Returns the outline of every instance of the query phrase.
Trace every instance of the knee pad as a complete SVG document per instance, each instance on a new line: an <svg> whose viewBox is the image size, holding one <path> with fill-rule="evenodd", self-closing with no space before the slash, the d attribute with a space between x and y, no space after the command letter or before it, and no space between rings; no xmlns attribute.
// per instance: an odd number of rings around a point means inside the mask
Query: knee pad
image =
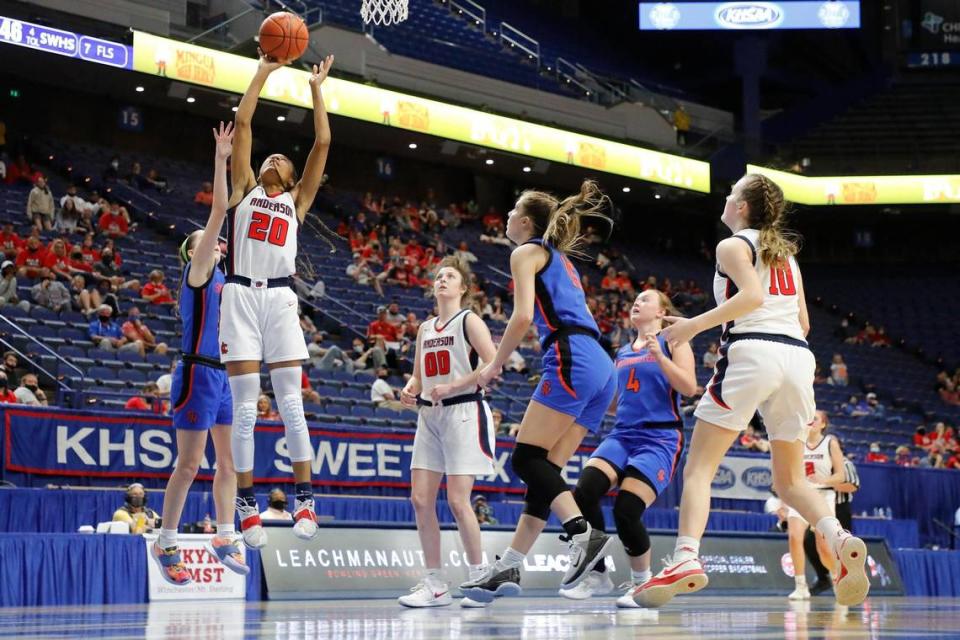
<svg viewBox="0 0 960 640"><path fill-rule="evenodd" d="M231 432L231 446L236 471L245 472L252 471L254 454L254 430L257 417L256 403L260 392L260 385L259 374L245 374L229 377L228 381L230 385L233 409L233 422Z"/></svg>
<svg viewBox="0 0 960 640"><path fill-rule="evenodd" d="M297 462L311 460L314 455L310 446L306 420L304 415L301 389L302 367L284 367L271 370L270 375L279 413L284 424L287 446L291 462Z"/></svg>
<svg viewBox="0 0 960 640"><path fill-rule="evenodd" d="M606 474L598 468L589 466L584 468L574 491L574 497L582 513L593 528L603 531L605 527L604 517L601 507L601 501L603 497L610 489L611 484Z"/></svg>
<svg viewBox="0 0 960 640"><path fill-rule="evenodd" d="M531 516L545 521L549 519L551 500L546 500L535 490L528 485L524 498L525 502L524 513ZM563 469L548 460L548 464L559 474Z"/></svg>
<svg viewBox="0 0 960 640"><path fill-rule="evenodd" d="M651 544L648 532L642 520L642 516L646 508L644 501L638 496L627 491L620 491L614 505L614 515L617 531L627 555L636 557L641 555L650 549Z"/></svg>

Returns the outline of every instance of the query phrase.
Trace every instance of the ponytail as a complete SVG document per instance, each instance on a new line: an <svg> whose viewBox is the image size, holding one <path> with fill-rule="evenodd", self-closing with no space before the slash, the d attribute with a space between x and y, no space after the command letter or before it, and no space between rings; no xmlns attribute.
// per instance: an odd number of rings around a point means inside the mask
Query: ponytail
<svg viewBox="0 0 960 640"><path fill-rule="evenodd" d="M601 192L596 182L592 180L584 180L578 194L566 198L560 202L550 194L538 191L526 191L521 195L522 212L533 220L535 232L556 249L566 254L585 257L582 247L584 238L581 232L581 217L600 217L612 225L612 220L603 212L609 204L609 198Z"/></svg>
<svg viewBox="0 0 960 640"><path fill-rule="evenodd" d="M743 188L741 196L749 207L749 226L759 230L759 257L764 265L779 265L799 252L800 236L785 227L787 206L782 189L768 177L760 174L747 174L751 179Z"/></svg>

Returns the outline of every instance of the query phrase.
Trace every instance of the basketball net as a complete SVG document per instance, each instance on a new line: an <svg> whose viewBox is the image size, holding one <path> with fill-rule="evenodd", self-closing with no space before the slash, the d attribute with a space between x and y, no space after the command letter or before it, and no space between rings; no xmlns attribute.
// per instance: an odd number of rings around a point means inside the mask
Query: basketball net
<svg viewBox="0 0 960 640"><path fill-rule="evenodd" d="M388 26L405 21L408 17L408 0L362 0L361 12L361 16L365 24L371 24Z"/></svg>

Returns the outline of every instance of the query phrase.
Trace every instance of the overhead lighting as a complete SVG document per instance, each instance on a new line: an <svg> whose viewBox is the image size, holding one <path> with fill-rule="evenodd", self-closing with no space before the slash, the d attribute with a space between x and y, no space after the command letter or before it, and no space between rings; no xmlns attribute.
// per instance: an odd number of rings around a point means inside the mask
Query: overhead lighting
<svg viewBox="0 0 960 640"><path fill-rule="evenodd" d="M135 89L136 92L144 92L145 88L142 86L136 86Z"/></svg>
<svg viewBox="0 0 960 640"><path fill-rule="evenodd" d="M414 150L418 148L418 147L417 143L413 142L412 142L408 144L408 148L412 150Z"/></svg>
<svg viewBox="0 0 960 640"><path fill-rule="evenodd" d="M279 122L283 122L286 120L285 116L281 115L277 116L277 121Z"/></svg>
<svg viewBox="0 0 960 640"><path fill-rule="evenodd" d="M624 186L621 190L625 193L629 193L631 192L631 188L628 186Z"/></svg>
<svg viewBox="0 0 960 640"><path fill-rule="evenodd" d="M232 112L237 112L238 110L238 106L234 106L231 108Z"/></svg>
<svg viewBox="0 0 960 640"><path fill-rule="evenodd" d="M521 169L524 173L528 173L532 170L530 166L525 166Z"/></svg>
<svg viewBox="0 0 960 640"><path fill-rule="evenodd" d="M493 165L494 164L494 160L491 158L489 158L485 160L485 164L489 165Z"/></svg>
<svg viewBox="0 0 960 640"><path fill-rule="evenodd" d="M661 195L659 193L655 193L657 194L654 194L655 199L661 199Z"/></svg>
<svg viewBox="0 0 960 640"><path fill-rule="evenodd" d="M186 101L189 103L193 103L197 100L194 97L190 96L191 97L187 97Z"/></svg>

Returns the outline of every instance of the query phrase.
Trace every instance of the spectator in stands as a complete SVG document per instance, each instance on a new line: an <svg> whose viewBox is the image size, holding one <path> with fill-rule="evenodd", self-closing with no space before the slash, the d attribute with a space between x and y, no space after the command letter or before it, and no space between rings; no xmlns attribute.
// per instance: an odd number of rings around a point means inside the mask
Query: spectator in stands
<svg viewBox="0 0 960 640"><path fill-rule="evenodd" d="M960 470L960 447L957 447L947 452L947 459L943 463L943 468L956 470Z"/></svg>
<svg viewBox="0 0 960 640"><path fill-rule="evenodd" d="M458 248L453 254L461 260L461 261L468 264L472 264L478 261L477 256L470 251L466 241L461 241L458 246Z"/></svg>
<svg viewBox="0 0 960 640"><path fill-rule="evenodd" d="M40 281L33 285L31 289L31 295L35 304L49 309L57 313L62 311L71 309L71 295L69 290L60 282L54 279L53 275L50 271L46 271Z"/></svg>
<svg viewBox="0 0 960 640"><path fill-rule="evenodd" d="M128 310L128 317L126 322L121 327L123 335L132 342L139 342L144 346L144 351L143 355L148 352L153 352L162 355L167 353L168 347L166 343L161 342L157 342L156 338L150 328L141 320L141 313L138 307L134 306Z"/></svg>
<svg viewBox="0 0 960 640"><path fill-rule="evenodd" d="M158 269L154 269L149 274L147 283L141 288L140 295L142 298L155 305L174 305L177 303L172 296L171 292L164 282L164 272Z"/></svg>
<svg viewBox="0 0 960 640"><path fill-rule="evenodd" d="M3 354L3 360L0 364L0 372L6 376L10 388L15 389L19 384L19 378L22 372L19 368L19 363L17 355L14 351L8 351Z"/></svg>
<svg viewBox="0 0 960 640"><path fill-rule="evenodd" d="M942 401L947 404L954 405L960 405L960 390L958 390L956 382L946 371L942 371L937 374L935 389Z"/></svg>
<svg viewBox="0 0 960 640"><path fill-rule="evenodd" d="M69 262L70 259L67 253L66 244L62 238L57 238L51 242L44 260L44 267L56 278L68 282L70 281L72 274Z"/></svg>
<svg viewBox="0 0 960 640"><path fill-rule="evenodd" d="M88 317L96 313L102 303L99 291L95 288L88 287L86 276L79 274L75 274L71 279L70 291L72 298L72 305L74 310L81 312L84 316Z"/></svg>
<svg viewBox="0 0 960 640"><path fill-rule="evenodd" d="M178 362L177 360L172 360L169 371L158 378L156 382L158 389L158 397L169 400L170 392L172 385L173 372L175 372Z"/></svg>
<svg viewBox="0 0 960 640"><path fill-rule="evenodd" d="M27 240L25 245L20 251L16 258L17 274L18 277L32 280L41 276L47 270L43 267L47 251L42 245L40 238L36 235L31 235Z"/></svg>
<svg viewBox="0 0 960 640"><path fill-rule="evenodd" d="M311 317L303 312L302 308L298 307L298 314L300 327L306 341L311 341L318 330Z"/></svg>
<svg viewBox="0 0 960 640"><path fill-rule="evenodd" d="M66 194L60 198L60 208L65 208L68 201L72 201L74 209L75 209L78 215L83 212L94 208L94 205L77 194L77 189L76 185L70 184L66 189Z"/></svg>
<svg viewBox="0 0 960 640"><path fill-rule="evenodd" d="M213 192L212 183L208 181L202 182L201 190L196 193L194 198L194 202L205 207L211 207L213 200Z"/></svg>
<svg viewBox="0 0 960 640"><path fill-rule="evenodd" d="M912 466L912 454L909 447L905 445L901 445L896 448L895 453L894 463L899 466L909 467Z"/></svg>
<svg viewBox="0 0 960 640"><path fill-rule="evenodd" d="M327 371L341 368L350 373L354 371L354 363L337 345L333 344L326 346L322 345L326 339L325 333L321 331L317 333L313 336L313 340L308 343L307 347L310 357L311 365L316 369L320 371Z"/></svg>
<svg viewBox="0 0 960 640"><path fill-rule="evenodd" d="M108 283L107 291L116 291L122 289L129 289L135 291L140 291L140 281L136 279L128 279L123 275L113 249L111 247L105 246L99 255L99 260L92 265L94 277L99 281Z"/></svg>
<svg viewBox="0 0 960 640"><path fill-rule="evenodd" d="M352 356L355 370L364 370L369 368L378 369L386 365L386 351L382 348L378 346L375 342L368 347L361 338L354 338L352 345L353 351Z"/></svg>
<svg viewBox="0 0 960 640"><path fill-rule="evenodd" d="M956 445L956 441L954 439L954 430L943 422L939 421L935 425L934 431L931 435L932 444L937 444L944 449L951 449Z"/></svg>
<svg viewBox="0 0 960 640"><path fill-rule="evenodd" d="M38 230L52 230L55 212L55 204L54 197L44 177L40 176L36 180L34 186L29 194L26 208L27 218Z"/></svg>
<svg viewBox="0 0 960 640"><path fill-rule="evenodd" d="M305 371L301 369L301 383L302 399L304 403L318 404L321 402L321 398L318 392L313 387Z"/></svg>
<svg viewBox="0 0 960 640"><path fill-rule="evenodd" d="M132 397L125 403L125 409L135 411L150 412L158 414L167 414L169 411L169 406L160 396L159 386L154 382L147 382L142 387L139 394Z"/></svg>
<svg viewBox="0 0 960 640"><path fill-rule="evenodd" d="M368 326L367 337L370 339L380 337L386 342L398 342L398 328L387 320L387 309L384 305L377 308L377 319L371 322Z"/></svg>
<svg viewBox="0 0 960 640"><path fill-rule="evenodd" d="M880 446L878 442L872 442L869 447L869 451L865 459L866 462L883 463L889 462L889 457L880 451Z"/></svg>
<svg viewBox="0 0 960 640"><path fill-rule="evenodd" d="M823 375L822 365L817 364L815 368L814 377L814 385L827 384L829 381L829 377Z"/></svg>
<svg viewBox="0 0 960 640"><path fill-rule="evenodd" d="M0 266L0 308L9 305L18 307L24 311L29 311L30 307L30 303L25 300L22 301L18 298L16 272L16 266L11 260L4 260Z"/></svg>
<svg viewBox="0 0 960 640"><path fill-rule="evenodd" d="M770 452L770 443L757 432L751 423L740 437L740 444L748 451L756 451L766 453Z"/></svg>
<svg viewBox="0 0 960 640"><path fill-rule="evenodd" d="M865 401L870 415L876 417L885 417L885 406L879 402L876 393L870 392L865 395Z"/></svg>
<svg viewBox="0 0 960 640"><path fill-rule="evenodd" d="M102 174L102 178L104 182L116 182L119 177L119 172L120 162L118 156L113 156L104 170Z"/></svg>
<svg viewBox="0 0 960 640"><path fill-rule="evenodd" d="M258 420L275 421L279 421L280 417L278 412L274 410L272 401L268 395L261 394L257 403L257 414Z"/></svg>
<svg viewBox="0 0 960 640"><path fill-rule="evenodd" d="M89 324L88 333L91 340L101 349L108 351L136 352L142 355L144 351L143 344L138 341L131 341L123 335L121 327L112 317L114 312L113 308L108 304L103 304L98 308L97 317Z"/></svg>
<svg viewBox="0 0 960 640"><path fill-rule="evenodd" d="M473 510L479 524L482 525L494 525L498 524L498 520L494 517L492 508L489 505L484 495L479 494L474 497L472 502Z"/></svg>
<svg viewBox="0 0 960 640"><path fill-rule="evenodd" d="M16 395L13 390L10 389L11 384L7 377L6 373L0 371L0 404L14 404L18 402Z"/></svg>
<svg viewBox="0 0 960 640"><path fill-rule="evenodd" d="M871 347L888 347L892 346L892 341L886 333L885 328L886 327L880 326L872 337L871 342Z"/></svg>
<svg viewBox="0 0 960 640"><path fill-rule="evenodd" d="M717 343L713 342L708 345L707 351L703 354L702 361L702 367L713 371L719 358L718 350L719 346Z"/></svg>
<svg viewBox="0 0 960 640"><path fill-rule="evenodd" d="M489 315L486 319L497 322L507 322L508 318L504 306L502 298L500 295L495 295L491 303L491 310Z"/></svg>
<svg viewBox="0 0 960 640"><path fill-rule="evenodd" d="M377 406L398 411L402 411L407 408L399 401L397 392L393 389L387 381L389 373L386 367L380 367L377 371L377 377L371 387L370 398Z"/></svg>
<svg viewBox="0 0 960 640"><path fill-rule="evenodd" d="M676 134L677 144L682 147L686 146L687 140L687 136L689 132L691 124L690 116L686 111L684 106L681 103L673 113L672 119Z"/></svg>
<svg viewBox="0 0 960 640"><path fill-rule="evenodd" d="M405 315L400 311L398 299L393 299L387 307L386 310L386 321L392 324L399 329L400 326L406 319Z"/></svg>
<svg viewBox="0 0 960 640"><path fill-rule="evenodd" d="M80 218L80 214L76 207L75 202L71 199L66 199L60 210L56 213L54 225L54 229L60 233L71 234L76 231Z"/></svg>
<svg viewBox="0 0 960 640"><path fill-rule="evenodd" d="M943 468L944 464L943 455L937 451L932 449L926 456L920 458L918 466L924 468Z"/></svg>
<svg viewBox="0 0 960 640"><path fill-rule="evenodd" d="M114 512L112 520L129 524L131 534L142 534L156 527L158 517L155 511L146 506L147 498L143 485L139 483L133 483L127 487L124 504Z"/></svg>
<svg viewBox="0 0 960 640"><path fill-rule="evenodd" d="M876 332L876 328L871 323L867 322L862 330L855 336L855 344L872 345Z"/></svg>
<svg viewBox="0 0 960 640"><path fill-rule="evenodd" d="M166 192L168 182L166 178L160 175L158 171L154 168L151 168L148 172L145 179L147 186L151 187L161 192Z"/></svg>
<svg viewBox="0 0 960 640"><path fill-rule="evenodd" d="M848 369L841 354L838 353L834 354L830 368L831 374L828 380L828 384L835 386L847 386L849 383Z"/></svg>
<svg viewBox="0 0 960 640"><path fill-rule="evenodd" d="M851 396L847 402L841 405L841 409L844 414L850 417L861 417L871 415L871 410L866 400L860 401L857 396Z"/></svg>
<svg viewBox="0 0 960 640"><path fill-rule="evenodd" d="M841 321L839 326L833 332L834 337L846 343L854 343L856 340L856 335L850 325L848 318L843 318Z"/></svg>
<svg viewBox="0 0 960 640"><path fill-rule="evenodd" d="M47 406L48 402L45 393L39 386L37 376L32 373L26 373L21 377L19 385L14 392L17 399L17 403L26 405L37 406Z"/></svg>
<svg viewBox="0 0 960 640"><path fill-rule="evenodd" d="M110 209L102 213L98 222L98 228L101 233L111 238L125 238L129 230L129 225L127 217L123 215L118 204L115 202L111 204Z"/></svg>
<svg viewBox="0 0 960 640"><path fill-rule="evenodd" d="M0 234L0 248L5 259L13 261L16 260L17 254L24 245L24 242L16 232L14 228L13 224L8 223L3 226L3 230Z"/></svg>
<svg viewBox="0 0 960 640"><path fill-rule="evenodd" d="M359 285L364 286L371 285L381 298L384 294L382 286L382 281L386 279L388 272L386 271L376 276L367 261L363 259L360 253L353 253L353 261L346 269L346 275L352 278Z"/></svg>
<svg viewBox="0 0 960 640"><path fill-rule="evenodd" d="M292 514L287 510L288 502L287 496L283 490L279 488L273 488L268 495L268 508L260 513L261 520L269 520L278 521L282 520L291 521L293 520Z"/></svg>
<svg viewBox="0 0 960 640"><path fill-rule="evenodd" d="M913 437L912 442L915 447L928 451L932 445L934 439L932 435L928 434L924 426L918 426Z"/></svg>

